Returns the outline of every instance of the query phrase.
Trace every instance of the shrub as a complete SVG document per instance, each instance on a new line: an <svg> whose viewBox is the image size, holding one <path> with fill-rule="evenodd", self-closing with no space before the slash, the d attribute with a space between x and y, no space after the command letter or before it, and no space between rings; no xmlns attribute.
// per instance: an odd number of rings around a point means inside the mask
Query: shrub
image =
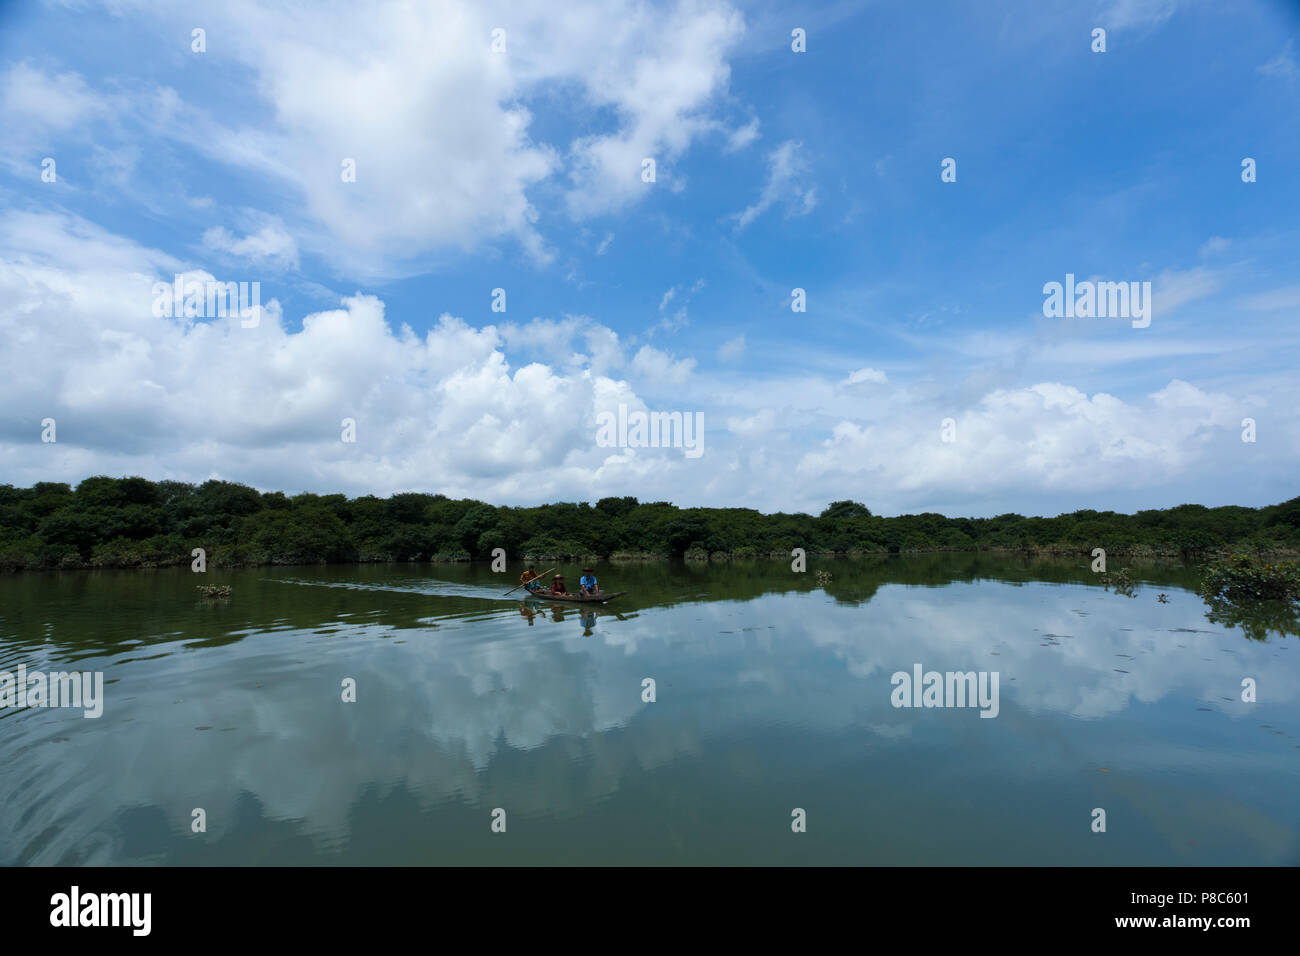
<svg viewBox="0 0 1300 956"><path fill-rule="evenodd" d="M1199 589L1200 596L1208 600L1224 600L1236 603L1267 600L1300 601L1300 565L1293 561L1266 562L1261 558L1245 553L1236 553L1227 558L1213 561L1208 564Z"/></svg>
<svg viewBox="0 0 1300 956"><path fill-rule="evenodd" d="M1131 576L1130 569L1121 567L1118 571L1105 573L1101 576L1104 589L1108 591L1112 589L1118 594L1129 597L1136 597L1136 587Z"/></svg>

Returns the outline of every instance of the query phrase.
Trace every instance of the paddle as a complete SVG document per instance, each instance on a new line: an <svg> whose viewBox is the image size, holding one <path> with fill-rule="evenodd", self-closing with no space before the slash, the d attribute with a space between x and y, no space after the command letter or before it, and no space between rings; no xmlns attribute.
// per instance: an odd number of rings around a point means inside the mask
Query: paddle
<svg viewBox="0 0 1300 956"><path fill-rule="evenodd" d="M521 583L503 594L503 596L507 596L515 590L525 586L527 583L531 583L532 580L539 580L546 574L557 569L554 567L538 574L536 578L532 579L528 582Z"/></svg>

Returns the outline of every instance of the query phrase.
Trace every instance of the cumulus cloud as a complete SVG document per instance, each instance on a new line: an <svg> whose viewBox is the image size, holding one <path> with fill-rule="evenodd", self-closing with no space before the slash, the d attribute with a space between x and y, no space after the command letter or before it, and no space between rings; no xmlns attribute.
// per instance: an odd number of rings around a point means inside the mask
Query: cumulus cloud
<svg viewBox="0 0 1300 956"><path fill-rule="evenodd" d="M743 17L724 0L685 0L653 6L630 0L577 0L560 11L545 1L481 3L460 0L398 5L377 0L301 7L232 0L204 11L211 42L205 58L224 69L248 73L255 108L227 112L219 102L205 107L166 87L132 90L134 118L154 134L198 151L208 158L293 191L299 221L285 224L300 245L359 275L405 275L422 256L511 240L539 264L555 258L531 192L546 180L562 192L557 205L579 219L619 211L650 194L641 177L642 158L656 158L661 180L673 184L672 163L722 122L716 114L729 78L728 58L743 30ZM9 70L2 89L8 115L66 129L109 109L75 73L52 77L22 65ZM580 135L543 142L534 134L531 103L559 91L579 118ZM187 33L192 17L185 6L120 1ZM493 52L492 30L505 28L505 52ZM355 162L355 182L342 180L343 161Z"/></svg>
<svg viewBox="0 0 1300 956"><path fill-rule="evenodd" d="M624 366L626 362L620 338L614 331L586 316L566 316L559 320L535 318L524 324L509 323L501 329L502 340L514 353L543 358L554 364L562 365L572 371L585 368L597 375L606 375Z"/></svg>
<svg viewBox="0 0 1300 956"><path fill-rule="evenodd" d="M258 327L244 329L238 316L171 318L154 315L152 285L180 273L201 280L227 280L221 272L132 243L74 216L15 212L0 222L0 463L7 481L20 485L106 473L199 481L216 475L266 488L384 494L405 490L431 490L507 504L631 493L652 500L816 510L858 485L869 486L872 508L884 513L1033 491L1071 496L1148 488L1167 496L1201 476L1220 489L1282 473L1300 437L1291 417L1269 412L1294 400L1295 385L1258 379L1258 389L1211 389L1177 379L1152 394L1128 400L1054 381L978 393L962 401L924 384L890 383L865 404L858 389L889 379L877 370L781 380L735 375L725 383L697 373L697 358L642 345L635 350L594 317L568 316L478 327L444 311L424 335L392 321L380 297L358 291L325 310L287 317L276 298L264 302ZM707 453L693 461L674 450L597 447L596 413L622 405L635 409L703 412ZM1244 446L1237 432L1245 415L1259 419L1261 442ZM58 443L40 443L40 421L49 416L58 422ZM956 421L957 442L940 442L939 421L948 416ZM357 442L341 442L342 419L356 420Z"/></svg>
<svg viewBox="0 0 1300 956"><path fill-rule="evenodd" d="M304 8L273 8L237 2L226 7L221 29L231 31L233 53L255 72L276 119L264 145L301 190L306 215L324 227L330 241L373 256L402 258L409 248L472 247L481 241L513 236L536 259L549 259L527 190L557 169L554 150L529 138L530 112L519 103L520 90L507 58L491 51L492 11L470 4L366 4ZM342 161L355 161L356 182L342 182ZM349 54L360 47L371 52L363 59Z"/></svg>
<svg viewBox="0 0 1300 956"><path fill-rule="evenodd" d="M1245 404L1235 396L1207 393L1177 379L1135 407L1103 392L1090 397L1075 387L1047 382L1026 388L994 390L975 407L954 414L956 441L942 441L939 419L923 422L906 415L865 424L847 420L838 423L820 449L804 456L798 467L805 474L869 475L883 484L904 489L992 487L1085 491L1137 485L1174 478L1204 456L1208 441L1240 423Z"/></svg>
<svg viewBox="0 0 1300 956"><path fill-rule="evenodd" d="M610 109L619 117L616 129L579 138L570 146L571 186L567 196L570 212L578 219L618 211L644 197L651 185L642 181L642 161L647 158L656 160L656 181L673 178L672 163L716 123L708 111L714 99L725 90L731 73L726 58L743 34L743 19L737 11L722 3L681 3L665 10L638 3L589 4L583 12L589 19L576 43L568 47L577 60L588 63L580 76L587 96L599 107Z"/></svg>
<svg viewBox="0 0 1300 956"><path fill-rule="evenodd" d="M432 487L491 498L514 495L531 480L555 488L586 483L610 453L595 446L595 410L611 397L634 404L639 400L629 383L608 379L604 372L623 363L615 334L584 319L559 320L564 343L585 342L589 354L571 362L511 364L505 353L506 332L493 326L476 329L447 313L423 336L389 323L382 300L364 293L343 298L340 307L304 316L301 331L289 332L277 301L265 302L259 326L245 329L238 318L165 318L153 312L152 284L183 274L202 280L224 278L123 240L75 218L26 213L8 219L0 231L0 335L15 346L0 353L0 454L12 479L31 482L57 474L70 481L102 471L200 480L214 474L269 487L335 487L360 492ZM668 383L681 381L695 363L643 348L632 363L632 374ZM60 423L56 445L33 444L30 423L49 417ZM340 441L343 418L357 421L357 443ZM544 411L546 429L520 410ZM670 468L676 463L661 459L650 468Z"/></svg>
<svg viewBox="0 0 1300 956"><path fill-rule="evenodd" d="M726 423L729 430L735 434L746 438L750 437L766 435L774 431L778 420L776 411L766 408L760 410L752 415L743 417L729 417Z"/></svg>
<svg viewBox="0 0 1300 956"><path fill-rule="evenodd" d="M678 360L667 353L647 345L641 347L634 357L631 366L634 372L647 381L659 385L667 385L680 384L686 381L696 365L696 360L692 358Z"/></svg>

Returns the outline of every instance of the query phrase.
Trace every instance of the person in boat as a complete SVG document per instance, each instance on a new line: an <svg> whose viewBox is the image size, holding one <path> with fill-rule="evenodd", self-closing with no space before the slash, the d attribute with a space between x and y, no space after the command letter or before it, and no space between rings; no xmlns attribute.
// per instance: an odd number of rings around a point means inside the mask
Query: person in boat
<svg viewBox="0 0 1300 956"><path fill-rule="evenodd" d="M585 595L593 595L599 593L599 586L596 578L593 569L584 567L582 576L579 581L581 593Z"/></svg>
<svg viewBox="0 0 1300 956"><path fill-rule="evenodd" d="M553 580L551 587L551 593L553 596L558 595L567 595L568 593L563 580L563 574L555 574Z"/></svg>
<svg viewBox="0 0 1300 956"><path fill-rule="evenodd" d="M535 565L530 564L526 570L520 576L520 582L528 592L536 591L540 584L532 583L538 580L541 576L535 572Z"/></svg>

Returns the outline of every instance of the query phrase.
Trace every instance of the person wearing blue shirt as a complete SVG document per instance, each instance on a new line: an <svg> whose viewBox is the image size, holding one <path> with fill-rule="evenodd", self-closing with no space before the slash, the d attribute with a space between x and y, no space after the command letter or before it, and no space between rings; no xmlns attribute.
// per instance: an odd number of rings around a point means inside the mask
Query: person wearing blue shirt
<svg viewBox="0 0 1300 956"><path fill-rule="evenodd" d="M584 572L579 582L582 594L594 594L599 593L599 586L592 568L583 568Z"/></svg>

